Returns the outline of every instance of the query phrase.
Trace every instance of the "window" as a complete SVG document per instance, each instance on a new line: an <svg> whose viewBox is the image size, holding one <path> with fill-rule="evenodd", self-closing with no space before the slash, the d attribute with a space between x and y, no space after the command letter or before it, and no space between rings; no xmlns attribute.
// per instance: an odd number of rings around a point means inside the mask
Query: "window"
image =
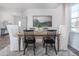
<svg viewBox="0 0 79 59"><path fill-rule="evenodd" d="M79 4L76 4L72 6L71 9L71 30L74 31L79 31Z"/></svg>

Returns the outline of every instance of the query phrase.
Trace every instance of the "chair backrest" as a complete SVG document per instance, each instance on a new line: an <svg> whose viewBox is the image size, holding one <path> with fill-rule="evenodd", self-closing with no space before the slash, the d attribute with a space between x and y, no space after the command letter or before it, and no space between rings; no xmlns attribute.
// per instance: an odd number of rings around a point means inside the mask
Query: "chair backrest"
<svg viewBox="0 0 79 59"><path fill-rule="evenodd" d="M7 28L10 36L15 37L18 35L15 33L19 32L18 27L17 25L7 25Z"/></svg>
<svg viewBox="0 0 79 59"><path fill-rule="evenodd" d="M8 33L9 31L10 42L10 46L11 50L18 50L18 39L17 41L18 37L17 34L18 30L18 26L16 25L7 25Z"/></svg>
<svg viewBox="0 0 79 59"><path fill-rule="evenodd" d="M47 30L47 36L54 39L56 38L56 34L57 30Z"/></svg>
<svg viewBox="0 0 79 59"><path fill-rule="evenodd" d="M7 28L10 36L16 37L18 35L15 33L19 32L18 27L17 25L7 25Z"/></svg>
<svg viewBox="0 0 79 59"><path fill-rule="evenodd" d="M34 30L24 30L24 38L27 39L25 38L29 39L32 39L34 36Z"/></svg>
<svg viewBox="0 0 79 59"><path fill-rule="evenodd" d="M43 28L44 31L47 31L49 29L47 28Z"/></svg>
<svg viewBox="0 0 79 59"><path fill-rule="evenodd" d="M68 30L66 25L60 25L59 28L59 32L61 35L61 36L65 38L65 37L68 33Z"/></svg>
<svg viewBox="0 0 79 59"><path fill-rule="evenodd" d="M30 28L30 30L35 30L35 28Z"/></svg>
<svg viewBox="0 0 79 59"><path fill-rule="evenodd" d="M56 35L57 30L47 30L47 34L50 35Z"/></svg>

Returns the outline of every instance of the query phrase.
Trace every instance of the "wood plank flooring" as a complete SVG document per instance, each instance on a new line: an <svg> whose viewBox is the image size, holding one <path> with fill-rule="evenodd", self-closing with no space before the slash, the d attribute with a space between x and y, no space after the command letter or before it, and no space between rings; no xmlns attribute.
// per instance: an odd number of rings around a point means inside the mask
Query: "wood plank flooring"
<svg viewBox="0 0 79 59"><path fill-rule="evenodd" d="M9 35L5 35L7 36L0 37L0 50L1 50L10 44L10 42Z"/></svg>

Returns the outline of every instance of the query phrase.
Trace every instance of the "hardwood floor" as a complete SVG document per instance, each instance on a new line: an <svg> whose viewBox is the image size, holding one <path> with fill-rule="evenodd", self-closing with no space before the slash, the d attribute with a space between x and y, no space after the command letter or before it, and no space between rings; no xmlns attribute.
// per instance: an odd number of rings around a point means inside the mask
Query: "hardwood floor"
<svg viewBox="0 0 79 59"><path fill-rule="evenodd" d="M10 44L10 40L8 35L5 36L1 37L0 38L0 50L1 50Z"/></svg>

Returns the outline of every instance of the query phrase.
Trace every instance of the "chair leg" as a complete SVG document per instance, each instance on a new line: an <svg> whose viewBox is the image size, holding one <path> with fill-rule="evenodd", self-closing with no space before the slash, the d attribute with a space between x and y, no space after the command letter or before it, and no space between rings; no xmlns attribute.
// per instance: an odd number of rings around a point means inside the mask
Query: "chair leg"
<svg viewBox="0 0 79 59"><path fill-rule="evenodd" d="M45 47L45 42L43 42L43 47Z"/></svg>
<svg viewBox="0 0 79 59"><path fill-rule="evenodd" d="M34 47L36 48L36 43L34 43Z"/></svg>
<svg viewBox="0 0 79 59"><path fill-rule="evenodd" d="M47 43L46 45L46 56L47 54Z"/></svg>
<svg viewBox="0 0 79 59"><path fill-rule="evenodd" d="M27 47L27 44L24 44L24 51L23 55L25 55L25 51Z"/></svg>
<svg viewBox="0 0 79 59"><path fill-rule="evenodd" d="M57 51L54 43L54 49L57 56Z"/></svg>
<svg viewBox="0 0 79 59"><path fill-rule="evenodd" d="M52 48L53 46L52 42L51 44L50 44Z"/></svg>
<svg viewBox="0 0 79 59"><path fill-rule="evenodd" d="M36 55L35 52L35 47L36 49L35 42L33 47L34 55Z"/></svg>

